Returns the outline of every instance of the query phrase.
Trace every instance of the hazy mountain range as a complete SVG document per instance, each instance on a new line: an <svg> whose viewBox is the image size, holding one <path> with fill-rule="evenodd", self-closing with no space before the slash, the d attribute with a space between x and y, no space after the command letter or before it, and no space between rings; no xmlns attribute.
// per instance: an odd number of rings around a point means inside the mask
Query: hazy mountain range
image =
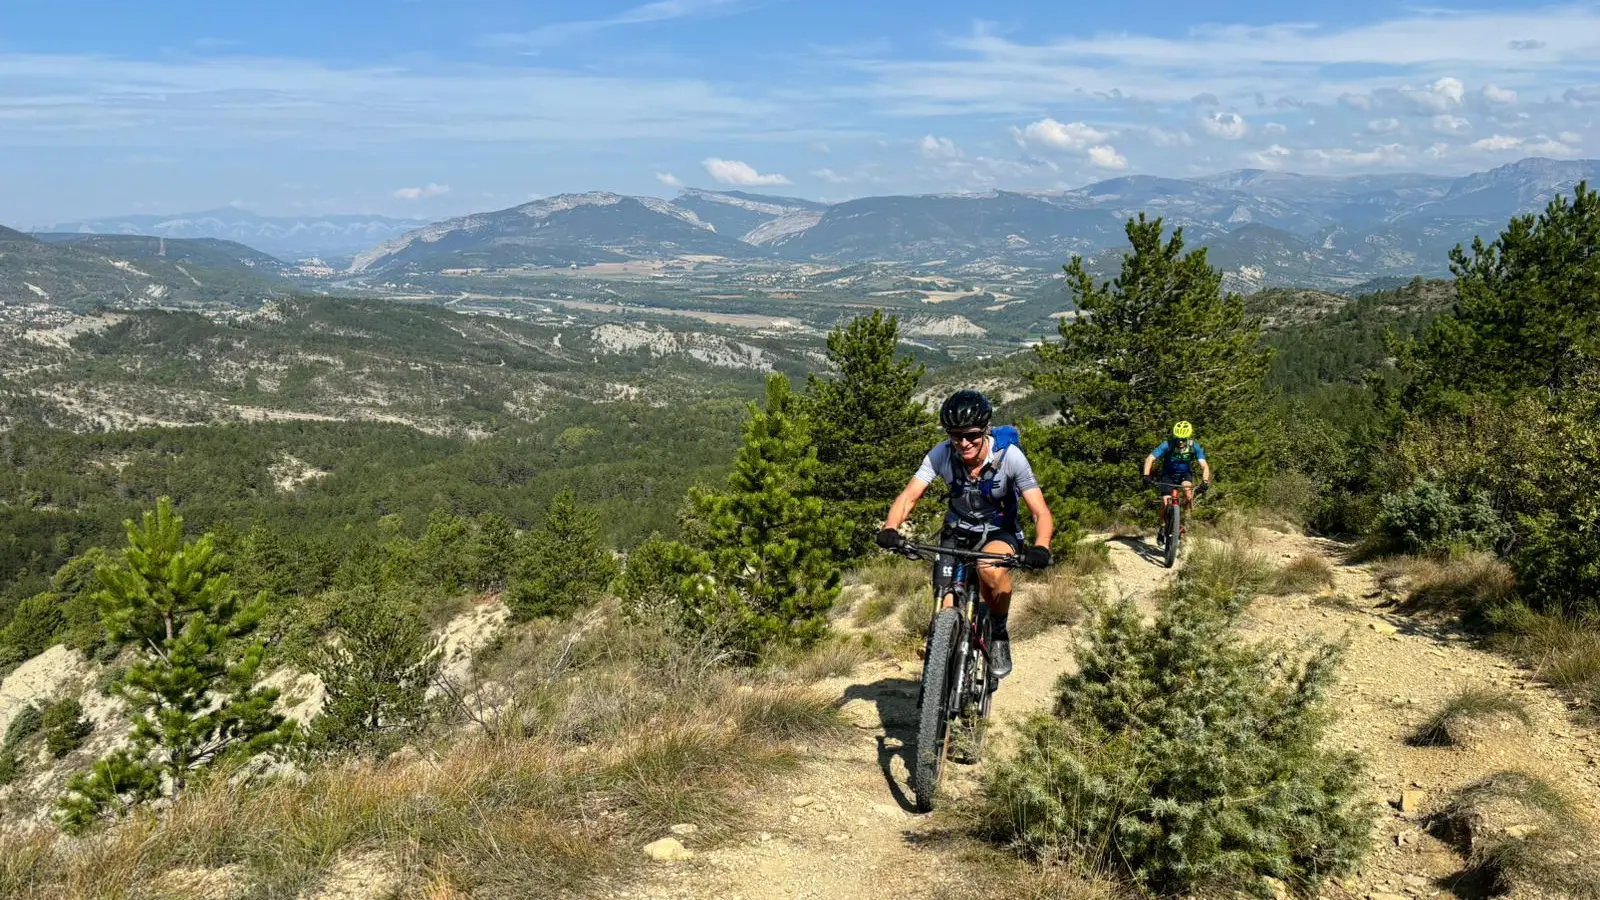
<svg viewBox="0 0 1600 900"><path fill-rule="evenodd" d="M378 282L448 272L710 256L755 263L885 264L976 273L995 266L1054 270L1073 253L1085 254L1101 273L1113 269L1123 248L1125 220L1144 211L1183 228L1190 243L1207 245L1212 263L1227 271L1229 287L1245 290L1284 285L1339 289L1377 278L1445 273L1450 247L1497 234L1512 215L1538 210L1582 180L1600 181L1600 161L1532 158L1461 178L1417 173L1335 177L1248 170L1184 179L1142 176L1118 177L1073 190L869 197L834 203L733 191L685 190L672 200L599 192L563 195L429 224L374 216L268 218L232 208L185 216L142 216L53 225L39 230L46 243L71 242L73 252L51 269L41 247L31 247L32 281L6 269L25 257L0 252L0 282L16 300L56 291L44 283L47 268L59 290L73 291L68 271L99 295L143 293L151 287L116 283L130 262L142 260L176 278L169 288L186 294L195 280L172 267L180 265L250 279L284 275L281 259L311 255L353 258L349 272ZM94 238L106 232L155 235L166 242Z"/></svg>
<svg viewBox="0 0 1600 900"><path fill-rule="evenodd" d="M36 233L119 234L188 239L210 238L237 242L288 261L308 257L347 257L427 223L423 220L361 215L337 215L302 218L261 216L238 208L227 208L168 216L138 215L42 225L25 229Z"/></svg>
<svg viewBox="0 0 1600 900"><path fill-rule="evenodd" d="M350 271L374 276L465 269L563 265L708 254L736 259L834 263L898 262L925 267L957 267L988 263L1054 268L1075 252L1093 256L1120 252L1125 220L1144 211L1184 228L1190 243L1206 243L1215 263L1231 271L1239 287L1291 284L1338 286L1384 276L1444 272L1449 248L1480 234L1492 238L1514 214L1536 210L1584 179L1600 180L1600 160L1563 161L1533 158L1464 177L1406 174L1335 177L1243 170L1190 179L1130 175L1067 191L869 197L830 204L792 198L690 189L671 201L598 192L550 197L499 211L474 214L427 225L357 255Z"/></svg>

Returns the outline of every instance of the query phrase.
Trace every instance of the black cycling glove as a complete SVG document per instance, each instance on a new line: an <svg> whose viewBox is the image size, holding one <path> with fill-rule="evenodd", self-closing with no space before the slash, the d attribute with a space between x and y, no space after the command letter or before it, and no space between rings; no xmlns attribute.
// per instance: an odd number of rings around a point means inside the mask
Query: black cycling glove
<svg viewBox="0 0 1600 900"><path fill-rule="evenodd" d="M1211 485L1211 481L1203 481L1196 489L1196 495L1204 494L1207 490L1208 491Z"/></svg>
<svg viewBox="0 0 1600 900"><path fill-rule="evenodd" d="M876 542L879 547L888 550L900 549L905 543L905 538L898 530L890 528L882 528L876 536Z"/></svg>
<svg viewBox="0 0 1600 900"><path fill-rule="evenodd" d="M1146 487L1153 487L1156 483L1156 477L1152 474L1145 474L1143 477L1143 482Z"/></svg>
<svg viewBox="0 0 1600 900"><path fill-rule="evenodd" d="M1052 557L1050 548L1042 546L1031 546L1025 552L1025 561L1028 567L1034 569L1042 569L1048 567L1051 563Z"/></svg>

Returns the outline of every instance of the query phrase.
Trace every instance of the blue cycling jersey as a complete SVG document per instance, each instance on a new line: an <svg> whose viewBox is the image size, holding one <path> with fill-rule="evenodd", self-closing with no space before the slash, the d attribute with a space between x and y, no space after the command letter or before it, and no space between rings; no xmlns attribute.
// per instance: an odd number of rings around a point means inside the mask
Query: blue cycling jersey
<svg viewBox="0 0 1600 900"><path fill-rule="evenodd" d="M1187 477L1191 475L1198 463L1206 458L1202 447L1196 441L1190 440L1186 449L1179 449L1174 442L1169 440L1164 442L1154 449L1151 454L1161 462L1161 475L1170 478Z"/></svg>

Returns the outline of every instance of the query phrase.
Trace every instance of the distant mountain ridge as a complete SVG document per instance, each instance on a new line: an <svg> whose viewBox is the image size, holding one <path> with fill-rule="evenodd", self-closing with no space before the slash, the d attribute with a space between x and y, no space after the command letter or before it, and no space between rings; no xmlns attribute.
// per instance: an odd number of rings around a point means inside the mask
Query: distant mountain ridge
<svg viewBox="0 0 1600 900"><path fill-rule="evenodd" d="M82 312L102 305L130 308L179 305L192 302L252 304L266 297L290 294L293 287L281 277L283 263L249 248L218 241L165 240L130 236L52 236L56 240L46 241L0 226L0 305L46 304Z"/></svg>
<svg viewBox="0 0 1600 900"><path fill-rule="evenodd" d="M266 217L236 208L226 208L176 215L140 215L103 218L45 225L27 229L34 233L118 234L187 239L205 238L232 241L287 260L311 257L347 257L428 223L424 220L362 215L338 215L303 217Z"/></svg>
<svg viewBox="0 0 1600 900"><path fill-rule="evenodd" d="M1246 169L1193 178L1126 175L1072 190L867 197L831 204L797 198L689 188L670 201L600 192L555 196L505 210L469 215L419 228L360 254L350 271L370 275L521 266L561 266L710 254L731 259L845 264L887 262L929 267L1000 266L1054 268L1075 252L1104 261L1120 253L1125 220L1144 211L1184 230L1188 243L1207 245L1215 263L1229 270L1230 286L1246 290L1292 284L1340 289L1375 278L1444 272L1449 248L1476 235L1493 236L1512 215L1536 210L1583 179L1600 182L1600 161L1532 158L1461 178L1420 173L1325 176Z"/></svg>

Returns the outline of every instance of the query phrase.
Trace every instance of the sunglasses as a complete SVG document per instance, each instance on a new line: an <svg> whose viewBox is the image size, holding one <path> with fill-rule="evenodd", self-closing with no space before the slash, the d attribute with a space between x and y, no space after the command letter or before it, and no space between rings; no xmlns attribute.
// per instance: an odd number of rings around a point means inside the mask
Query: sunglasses
<svg viewBox="0 0 1600 900"><path fill-rule="evenodd" d="M985 436L985 432L981 430L968 432L947 432L952 443L972 443L981 441Z"/></svg>

